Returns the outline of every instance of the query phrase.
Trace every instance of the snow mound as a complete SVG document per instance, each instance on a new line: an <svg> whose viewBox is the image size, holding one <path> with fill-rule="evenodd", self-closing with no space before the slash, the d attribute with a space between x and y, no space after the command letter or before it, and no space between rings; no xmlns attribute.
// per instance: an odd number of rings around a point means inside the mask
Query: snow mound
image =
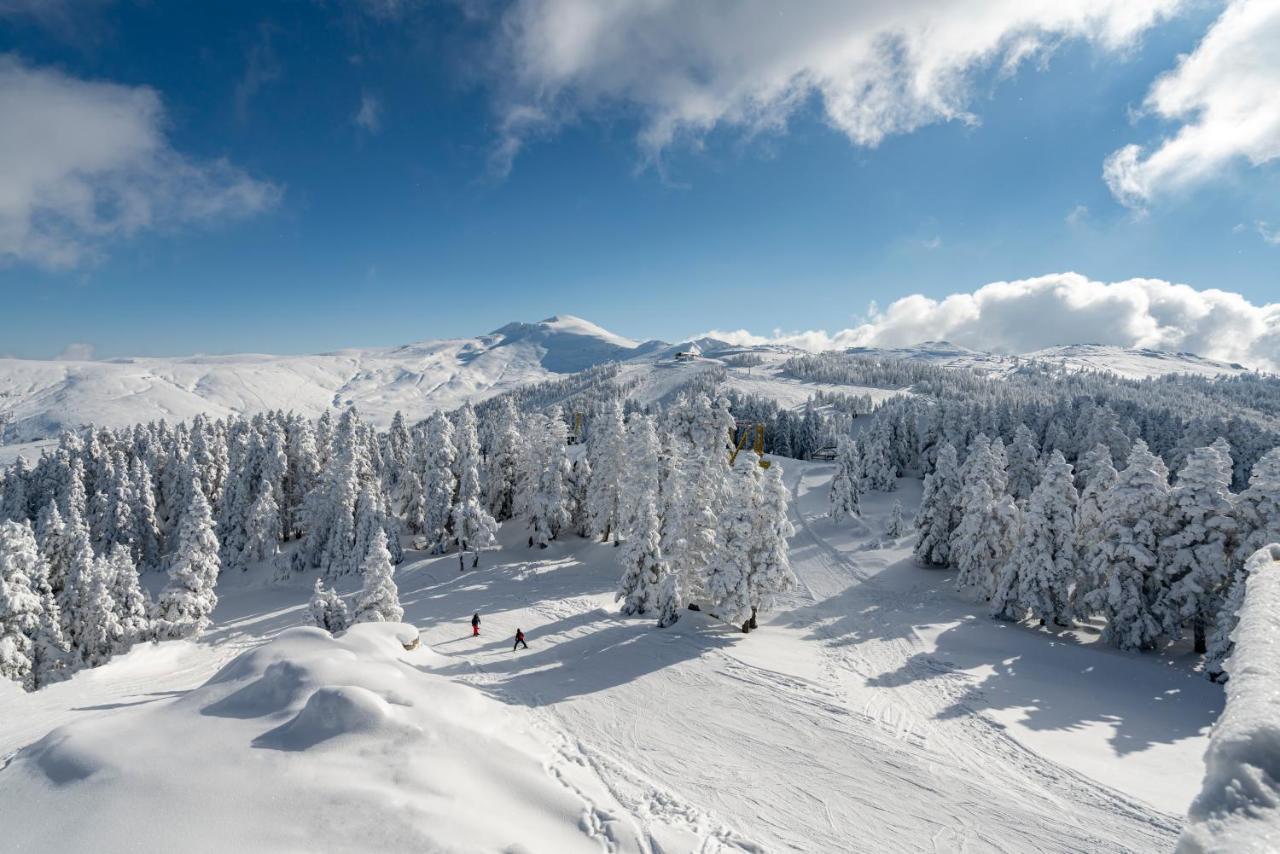
<svg viewBox="0 0 1280 854"><path fill-rule="evenodd" d="M600 852L600 826L583 818L595 810L575 788L547 769L555 753L521 712L437 672L455 663L422 645L406 651L406 641L417 637L416 628L397 624L360 624L336 639L313 627L291 629L261 647L242 653L202 686L177 699L158 698L62 726L18 753L0 773L5 850L39 851L515 851Z"/></svg>
<svg viewBox="0 0 1280 854"><path fill-rule="evenodd" d="M1249 560L1247 587L1233 639L1236 647L1226 665L1230 678L1226 685L1227 704L1210 736L1203 789L1190 808L1188 824L1177 848L1179 854L1258 854L1280 851L1280 543L1259 549Z"/></svg>

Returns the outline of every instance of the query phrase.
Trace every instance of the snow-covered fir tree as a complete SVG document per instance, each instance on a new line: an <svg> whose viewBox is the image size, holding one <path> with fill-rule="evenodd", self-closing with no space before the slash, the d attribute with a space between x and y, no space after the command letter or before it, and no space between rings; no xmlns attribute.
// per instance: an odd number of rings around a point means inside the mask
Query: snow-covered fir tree
<svg viewBox="0 0 1280 854"><path fill-rule="evenodd" d="M657 507L660 473L660 447L653 421L649 416L633 416L626 429L627 453L622 481L621 530L623 541L620 559L624 568L617 595L623 615L656 613L664 568L660 545L660 527Z"/></svg>
<svg viewBox="0 0 1280 854"><path fill-rule="evenodd" d="M1009 491L1014 499L1021 502L1029 499L1033 491L1041 481L1042 475L1039 452L1030 429L1023 423L1019 423L1008 449L1008 469Z"/></svg>
<svg viewBox="0 0 1280 854"><path fill-rule="evenodd" d="M309 603L309 611L315 625L334 634L347 630L350 620L349 613L345 602L334 589L325 587L322 579L316 578L313 595Z"/></svg>
<svg viewBox="0 0 1280 854"><path fill-rule="evenodd" d="M26 523L3 521L0 525L0 677L20 682L26 690L31 691L59 678L66 662L67 650L62 637L56 606L47 590L48 569L39 551L34 534Z"/></svg>
<svg viewBox="0 0 1280 854"><path fill-rule="evenodd" d="M496 542L496 522L483 503L479 478L479 449L475 413L469 402L459 411L456 436L458 453L457 468L459 476L457 495L452 510L452 524L454 538L460 553L470 551L473 555L472 566L477 565L480 551L492 548ZM564 436L562 421L560 436Z"/></svg>
<svg viewBox="0 0 1280 854"><path fill-rule="evenodd" d="M1085 619L1097 613L1109 582L1106 572L1107 563L1100 555L1102 547L1099 534L1103 519L1102 505L1105 497L1118 478L1118 473L1112 464L1110 448L1104 444L1097 444L1084 456L1081 466L1089 472L1082 482L1077 471L1077 482L1083 484L1078 503L1076 527L1079 556L1076 575L1069 597L1069 602L1073 619Z"/></svg>
<svg viewBox="0 0 1280 854"><path fill-rule="evenodd" d="M1237 545L1237 525L1233 513L1233 496L1230 490L1232 461L1220 447L1201 447L1191 452L1179 472L1170 496L1170 509L1164 525L1164 536L1160 544L1159 594L1156 605L1165 633L1174 638L1180 637L1184 623L1191 623L1196 653L1205 653L1208 629L1214 624L1231 574L1230 562Z"/></svg>
<svg viewBox="0 0 1280 854"><path fill-rule="evenodd" d="M1107 578L1107 585L1096 597L1096 609L1107 618L1102 640L1124 649L1144 649L1153 647L1162 630L1157 607L1160 540L1163 536L1169 489L1163 466L1142 441L1134 442L1125 468L1103 499L1102 520L1096 534L1098 545L1093 573Z"/></svg>
<svg viewBox="0 0 1280 854"><path fill-rule="evenodd" d="M451 515L457 488L457 480L454 473L457 456L452 423L441 413L437 411L430 416L426 422L424 443L426 455L425 468L422 475L425 509L423 532L433 551L440 552L445 549L450 538L452 521Z"/></svg>
<svg viewBox="0 0 1280 854"><path fill-rule="evenodd" d="M1069 599L1070 585L1076 573L1079 553L1076 535L1076 513L1078 501L1072 468L1058 450L1051 454L1040 481L1030 495L1017 543L1003 569L992 602L992 616L1016 621L1028 613L1042 624L1069 625L1071 618Z"/></svg>
<svg viewBox="0 0 1280 854"><path fill-rule="evenodd" d="M115 609L115 615L120 627L120 633L114 652L119 653L127 652L134 644L150 639L152 635L150 614L152 606L149 598L141 587L137 568L127 547L117 544L109 555L104 568L108 570L108 592Z"/></svg>
<svg viewBox="0 0 1280 854"><path fill-rule="evenodd" d="M993 496L988 481L976 477L971 488L964 491L965 504L962 519L952 536L950 547L951 562L958 570L956 585L958 589L971 588L988 600L996 597L1000 580L1018 539L1022 521L1021 513L1009 494Z"/></svg>
<svg viewBox="0 0 1280 854"><path fill-rule="evenodd" d="M850 437L841 437L838 442L834 473L829 490L830 517L838 523L861 515L860 500L862 477L861 463L862 459L856 443Z"/></svg>
<svg viewBox="0 0 1280 854"><path fill-rule="evenodd" d="M782 467L776 460L762 475L755 523L753 529L755 540L753 544L748 585L751 613L750 628L756 628L756 613L771 610L778 595L796 588L797 581L789 561L789 540L795 531L788 517L789 494L782 479Z"/></svg>
<svg viewBox="0 0 1280 854"><path fill-rule="evenodd" d="M514 513L514 502L517 485L517 467L522 440L517 426L519 419L514 403L510 397L504 397L492 417L496 423L493 430L492 446L486 461L484 482L486 507L495 520L501 522L512 518Z"/></svg>
<svg viewBox="0 0 1280 854"><path fill-rule="evenodd" d="M893 491L896 487L896 470L891 445L888 419L880 419L862 435L862 440L858 445L861 455L862 491L874 490L884 492Z"/></svg>
<svg viewBox="0 0 1280 854"><path fill-rule="evenodd" d="M157 600L153 617L153 627L157 638L163 640L197 638L211 623L210 617L218 601L215 589L220 570L219 547L209 504L200 488L192 488L191 502L179 529L177 546L168 572L169 581Z"/></svg>
<svg viewBox="0 0 1280 854"><path fill-rule="evenodd" d="M904 530L903 509L900 499L895 499L885 524L885 532L886 536L895 539L902 536Z"/></svg>
<svg viewBox="0 0 1280 854"><path fill-rule="evenodd" d="M728 480L726 506L720 515L715 549L707 566L704 586L714 614L735 624L749 617L751 604L749 580L752 569L752 550L754 546L753 526L758 519L761 496L760 471L757 458L752 451L740 452Z"/></svg>
<svg viewBox="0 0 1280 854"><path fill-rule="evenodd" d="M914 550L915 559L921 564L927 566L948 566L951 560L950 543L952 534L958 524L957 500L960 488L958 460L954 446L949 442L943 442L939 447L933 472L925 477L922 499L914 523L917 533L917 540Z"/></svg>
<svg viewBox="0 0 1280 854"><path fill-rule="evenodd" d="M353 621L357 623L368 622L400 622L403 618L403 609L399 603L397 587L394 580L394 571L385 533L380 528L375 534L361 567L363 578L363 587L357 598Z"/></svg>
<svg viewBox="0 0 1280 854"><path fill-rule="evenodd" d="M1280 445L1266 452L1253 465L1247 488L1240 493L1235 503L1235 516L1238 528L1239 544L1236 555L1237 562L1241 563L1265 545L1280 542Z"/></svg>
<svg viewBox="0 0 1280 854"><path fill-rule="evenodd" d="M272 559L279 553L280 515L273 491L269 486L264 483L250 508L245 525L245 540L242 551L244 568L251 562L259 562Z"/></svg>
<svg viewBox="0 0 1280 854"><path fill-rule="evenodd" d="M592 417L588 445L588 458L592 472L587 493L588 509L592 519L595 532L604 541L617 534L621 513L621 495L624 466L625 444L622 405L617 399L611 399Z"/></svg>

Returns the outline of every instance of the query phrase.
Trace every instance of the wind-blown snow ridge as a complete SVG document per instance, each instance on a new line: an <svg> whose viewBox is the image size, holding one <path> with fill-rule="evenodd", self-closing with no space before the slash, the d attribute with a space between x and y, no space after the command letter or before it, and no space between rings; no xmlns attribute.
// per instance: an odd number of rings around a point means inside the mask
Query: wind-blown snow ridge
<svg viewBox="0 0 1280 854"><path fill-rule="evenodd" d="M1212 732L1206 756L1206 773L1203 789L1190 808L1188 825L1177 849L1180 854L1266 854L1280 847L1280 689L1280 543L1259 549L1248 561L1246 591L1234 637L1235 649L1226 666L1230 679L1226 686L1227 704Z"/></svg>

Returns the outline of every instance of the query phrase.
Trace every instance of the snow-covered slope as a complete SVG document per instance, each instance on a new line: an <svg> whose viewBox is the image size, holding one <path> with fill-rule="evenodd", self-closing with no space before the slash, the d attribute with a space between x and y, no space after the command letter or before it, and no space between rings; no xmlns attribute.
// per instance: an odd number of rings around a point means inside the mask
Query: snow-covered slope
<svg viewBox="0 0 1280 854"><path fill-rule="evenodd" d="M1054 630L987 619L984 605L955 592L952 571L920 568L911 560L911 539L881 535L893 499L911 516L920 498L920 482L903 479L894 493L866 495L861 520L839 525L826 515L832 464L776 460L793 495L791 560L800 582L750 636L694 611L661 631L647 618L622 616L614 599L620 550L570 536L544 550L528 549L523 525L507 522L479 568L459 573L456 557L410 551L395 573L406 621L421 630L422 648L404 652L397 627L362 627L334 641L303 626L313 578L309 573L272 585L255 569L221 576L213 629L198 641L149 644L32 695L0 679L0 851L271 851L682 852L1142 852L1169 852L1202 774L1207 730L1221 707L1221 690L1197 673L1188 642L1154 655L1099 649L1097 624ZM529 649L511 650L517 626L528 634ZM360 579L346 575L337 585L350 598ZM479 609L482 635L473 639L468 620Z"/></svg>
<svg viewBox="0 0 1280 854"><path fill-rule="evenodd" d="M453 408L468 399L475 401L524 384L610 362L643 357L668 347L660 341L641 345L575 317L559 315L538 323L514 323L478 338L425 341L393 348L349 349L326 354L295 356L247 355L124 359L100 362L0 359L0 414L10 414L9 441L28 441L52 435L61 429L90 423L119 426L156 419L183 420L202 412L217 416L282 408L314 416L331 407L355 404L373 421L384 425L398 408L413 417L423 417L437 408Z"/></svg>
<svg viewBox="0 0 1280 854"><path fill-rule="evenodd" d="M535 323L512 323L481 337L420 342L392 348L353 349L303 356L242 355L120 359L109 361L50 361L0 359L0 424L5 442L28 442L50 437L62 429L92 423L116 427L157 419L184 420L204 412L216 417L280 408L314 416L328 408L355 404L372 421L384 427L397 409L414 419L523 385L610 362L626 363L655 376L644 381L659 393L676 379L748 351L761 356L767 368L757 372L737 371L734 380L745 391L768 395L776 391L786 406L803 402L812 390L795 381L770 384L768 367L800 351L778 346L742 347L705 337L673 345L657 340L638 343L574 316L560 315ZM1240 373L1244 368L1195 356L1090 345L1051 348L1022 356L992 355L938 340L904 348L856 348L850 354L978 370L998 376L1036 359L1072 370L1105 370L1132 378L1177 372L1205 375ZM699 359L671 371L677 352L699 353Z"/></svg>

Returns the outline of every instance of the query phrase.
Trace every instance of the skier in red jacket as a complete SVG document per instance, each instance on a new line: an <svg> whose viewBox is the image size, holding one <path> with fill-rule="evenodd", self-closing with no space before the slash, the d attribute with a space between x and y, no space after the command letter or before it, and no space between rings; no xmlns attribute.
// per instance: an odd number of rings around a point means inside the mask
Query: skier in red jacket
<svg viewBox="0 0 1280 854"><path fill-rule="evenodd" d="M513 645L513 652L520 646L523 645L525 649L529 649L525 640L525 636L522 629L518 628L515 637L515 642Z"/></svg>

